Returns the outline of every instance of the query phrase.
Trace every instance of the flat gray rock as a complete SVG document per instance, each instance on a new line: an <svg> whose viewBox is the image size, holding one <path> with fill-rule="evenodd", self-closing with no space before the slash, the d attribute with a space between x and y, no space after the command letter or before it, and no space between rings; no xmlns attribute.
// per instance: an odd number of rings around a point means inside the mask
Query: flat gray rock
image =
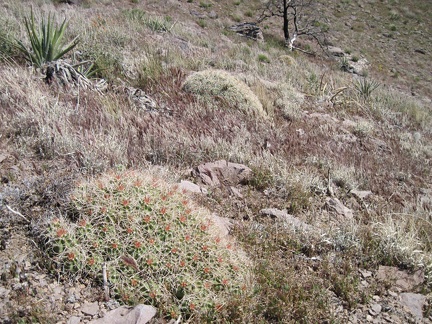
<svg viewBox="0 0 432 324"><path fill-rule="evenodd" d="M383 281L392 281L394 290L405 292L413 291L417 289L423 284L424 279L424 275L423 271L419 270L411 274L406 271L402 271L395 267L385 266L379 266L377 273L377 279Z"/></svg>
<svg viewBox="0 0 432 324"><path fill-rule="evenodd" d="M401 293L400 296L400 303L404 306L416 317L421 320L423 319L423 307L426 301L426 297L424 295L413 293Z"/></svg>
<svg viewBox="0 0 432 324"><path fill-rule="evenodd" d="M291 225L294 229L299 230L310 231L314 231L315 229L314 227L300 220L292 215L289 214L285 211L274 208L267 208L269 209L264 209L260 210L260 214L266 216L268 216L272 218L276 218L282 220L286 223Z"/></svg>
<svg viewBox="0 0 432 324"><path fill-rule="evenodd" d="M87 303L82 306L81 311L84 315L94 316L98 314L99 312L99 306L97 302L93 302L95 303Z"/></svg>
<svg viewBox="0 0 432 324"><path fill-rule="evenodd" d="M197 193L207 194L207 189L200 186L189 181L185 180L181 180L180 184L179 185L180 189L188 191L188 192Z"/></svg>
<svg viewBox="0 0 432 324"><path fill-rule="evenodd" d="M68 321L67 324L79 324L81 322L81 318L76 316L72 316Z"/></svg>
<svg viewBox="0 0 432 324"><path fill-rule="evenodd" d="M95 320L89 322L89 324L144 324L149 322L156 314L156 309L152 306L139 304L132 309L126 306L122 306L116 309L110 311L102 318Z"/></svg>
<svg viewBox="0 0 432 324"><path fill-rule="evenodd" d="M328 197L326 201L327 208L331 211L335 212L336 214L345 217L343 218L352 219L353 217L353 211L349 208L345 206L336 198L332 198Z"/></svg>

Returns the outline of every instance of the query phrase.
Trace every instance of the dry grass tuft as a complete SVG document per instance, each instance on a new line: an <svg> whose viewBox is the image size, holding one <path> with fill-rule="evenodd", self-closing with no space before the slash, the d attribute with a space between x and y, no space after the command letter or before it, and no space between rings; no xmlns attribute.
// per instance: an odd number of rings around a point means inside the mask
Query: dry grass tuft
<svg viewBox="0 0 432 324"><path fill-rule="evenodd" d="M185 81L183 88L187 91L197 95L207 100L211 100L215 98L220 98L225 101L230 105L243 111L254 115L266 118L266 114L261 103L254 93L242 82L227 72L220 70L206 70L191 74Z"/></svg>

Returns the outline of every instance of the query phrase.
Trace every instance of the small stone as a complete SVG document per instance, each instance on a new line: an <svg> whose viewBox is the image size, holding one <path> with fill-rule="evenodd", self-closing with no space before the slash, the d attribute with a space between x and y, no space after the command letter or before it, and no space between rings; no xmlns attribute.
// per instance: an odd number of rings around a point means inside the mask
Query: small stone
<svg viewBox="0 0 432 324"><path fill-rule="evenodd" d="M217 19L218 18L218 14L214 11L213 10L209 13L208 14L209 18L213 19Z"/></svg>
<svg viewBox="0 0 432 324"><path fill-rule="evenodd" d="M91 321L90 324L144 324L149 322L156 314L156 308L146 305L139 304L135 308L131 309L125 306L122 306L114 310L110 311L102 318L95 320Z"/></svg>
<svg viewBox="0 0 432 324"><path fill-rule="evenodd" d="M371 315L367 315L366 318L366 319L368 322L372 322L373 321L373 317Z"/></svg>
<svg viewBox="0 0 432 324"><path fill-rule="evenodd" d="M360 199L365 199L371 195L372 195L372 191L365 191L355 190L351 190L350 193L356 197Z"/></svg>
<svg viewBox="0 0 432 324"><path fill-rule="evenodd" d="M207 189L204 188L189 181L185 180L181 180L180 184L179 185L180 189L188 191L194 193L198 193L207 194Z"/></svg>
<svg viewBox="0 0 432 324"><path fill-rule="evenodd" d="M371 271L363 270L359 270L359 271L364 279L368 278L372 276L372 272Z"/></svg>
<svg viewBox="0 0 432 324"><path fill-rule="evenodd" d="M376 316L380 314L382 309L382 306L379 304L373 304L369 310L369 314L373 316Z"/></svg>
<svg viewBox="0 0 432 324"><path fill-rule="evenodd" d="M241 199L243 199L243 195L241 194L240 190L236 188L231 186L232 187L229 187L232 194L237 197Z"/></svg>
<svg viewBox="0 0 432 324"><path fill-rule="evenodd" d="M389 295L393 297L397 297L399 295L397 293L390 290L387 291Z"/></svg>
<svg viewBox="0 0 432 324"><path fill-rule="evenodd" d="M372 298L373 300L378 302L379 301L381 300L380 296L376 295L375 294Z"/></svg>
<svg viewBox="0 0 432 324"><path fill-rule="evenodd" d="M68 324L77 324L81 322L81 318L76 316L71 316L73 317L70 317L67 323Z"/></svg>

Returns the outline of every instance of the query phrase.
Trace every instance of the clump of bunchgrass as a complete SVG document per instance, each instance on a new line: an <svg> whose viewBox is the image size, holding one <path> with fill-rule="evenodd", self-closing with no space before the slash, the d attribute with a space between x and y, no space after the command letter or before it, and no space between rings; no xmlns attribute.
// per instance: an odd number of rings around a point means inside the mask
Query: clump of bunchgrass
<svg viewBox="0 0 432 324"><path fill-rule="evenodd" d="M206 99L210 99L215 97L219 97L226 101L229 104L247 113L251 113L263 117L267 117L262 105L257 97L246 84L227 72L220 70L214 70L210 69L191 74L185 81L183 88L187 91L202 97Z"/></svg>
<svg viewBox="0 0 432 324"><path fill-rule="evenodd" d="M49 226L47 233L49 250L66 275L87 276L98 282L102 282L102 267L106 265L108 280L116 297L128 304L144 303L156 306L164 317L177 318L180 314L184 318L190 317L212 319L220 317L229 298L243 296L247 291L249 286L245 260L237 250L233 243L223 236L221 229L214 225L210 212L196 206L175 187L170 187L161 180L144 173L131 171L105 174L95 180L78 185L71 199L75 222L62 218L54 219Z"/></svg>

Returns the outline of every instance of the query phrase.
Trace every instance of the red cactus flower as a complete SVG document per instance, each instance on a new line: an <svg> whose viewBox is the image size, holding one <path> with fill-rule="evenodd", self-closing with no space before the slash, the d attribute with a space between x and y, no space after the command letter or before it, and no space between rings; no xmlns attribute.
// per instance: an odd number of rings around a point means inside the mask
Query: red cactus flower
<svg viewBox="0 0 432 324"><path fill-rule="evenodd" d="M67 232L64 228L60 228L56 233L57 237L61 237L67 234Z"/></svg>
<svg viewBox="0 0 432 324"><path fill-rule="evenodd" d="M220 243L221 242L221 238L219 236L217 237L216 237L215 241L216 243Z"/></svg>
<svg viewBox="0 0 432 324"><path fill-rule="evenodd" d="M122 205L126 207L127 206L128 206L130 202L128 201L130 200L126 200L126 199L122 201Z"/></svg>
<svg viewBox="0 0 432 324"><path fill-rule="evenodd" d="M186 235L185 237L185 241L188 242L191 240L191 236L190 235Z"/></svg>
<svg viewBox="0 0 432 324"><path fill-rule="evenodd" d="M85 227L87 223L86 220L82 219L79 223L80 228L81 227Z"/></svg>
<svg viewBox="0 0 432 324"><path fill-rule="evenodd" d="M198 261L199 259L198 255L195 254L193 257L193 261Z"/></svg>
<svg viewBox="0 0 432 324"><path fill-rule="evenodd" d="M195 310L195 304L191 303L190 304L189 306L190 310Z"/></svg>
<svg viewBox="0 0 432 324"><path fill-rule="evenodd" d="M136 187L141 187L142 183L142 181L140 180L136 180L133 185Z"/></svg>
<svg viewBox="0 0 432 324"><path fill-rule="evenodd" d="M93 258L91 258L87 261L88 265L93 266L95 263L95 259Z"/></svg>
<svg viewBox="0 0 432 324"><path fill-rule="evenodd" d="M147 259L146 263L148 264L146 265L150 265L149 266L153 264L153 259Z"/></svg>
<svg viewBox="0 0 432 324"><path fill-rule="evenodd" d="M188 218L184 215L182 215L179 217L179 221L182 223L185 223L187 219Z"/></svg>
<svg viewBox="0 0 432 324"><path fill-rule="evenodd" d="M135 242L134 243L134 247L138 249L141 248L142 245L141 242L137 241Z"/></svg>
<svg viewBox="0 0 432 324"><path fill-rule="evenodd" d="M149 204L151 200L150 201L150 197L145 197L144 200L145 203L148 204Z"/></svg>
<svg viewBox="0 0 432 324"><path fill-rule="evenodd" d="M183 281L182 283L181 281L181 287L185 288L187 285L187 283Z"/></svg>
<svg viewBox="0 0 432 324"><path fill-rule="evenodd" d="M138 282L138 280L132 278L131 281L131 285L133 286L137 286Z"/></svg>
<svg viewBox="0 0 432 324"><path fill-rule="evenodd" d="M223 279L222 282L223 285L228 285L228 279Z"/></svg>
<svg viewBox="0 0 432 324"><path fill-rule="evenodd" d="M210 268L209 267L205 267L204 270L205 273L210 273Z"/></svg>
<svg viewBox="0 0 432 324"><path fill-rule="evenodd" d="M67 259L73 261L75 258L75 254L73 252L69 252L71 253L68 253L67 257L69 258Z"/></svg>
<svg viewBox="0 0 432 324"><path fill-rule="evenodd" d="M164 207L162 208L161 208L160 212L162 215L166 214L167 209Z"/></svg>
<svg viewBox="0 0 432 324"><path fill-rule="evenodd" d="M157 298L156 297L156 292L152 291L149 293L149 297L153 299Z"/></svg>
<svg viewBox="0 0 432 324"><path fill-rule="evenodd" d="M184 267L186 264L187 263L183 260L181 261L180 262L180 267Z"/></svg>
<svg viewBox="0 0 432 324"><path fill-rule="evenodd" d="M208 246L206 245L205 244L202 248L203 251L207 251L208 250Z"/></svg>
<svg viewBox="0 0 432 324"><path fill-rule="evenodd" d="M189 200L184 199L186 200L182 200L182 202L183 206L187 206L189 202L187 201Z"/></svg>
<svg viewBox="0 0 432 324"><path fill-rule="evenodd" d="M133 229L129 227L129 228L126 229L127 233L129 234L133 233Z"/></svg>
<svg viewBox="0 0 432 324"><path fill-rule="evenodd" d="M169 232L171 229L171 225L169 224L165 226L165 231Z"/></svg>
<svg viewBox="0 0 432 324"><path fill-rule="evenodd" d="M177 253L178 251L178 249L176 248L172 248L171 251L171 253Z"/></svg>
<svg viewBox="0 0 432 324"><path fill-rule="evenodd" d="M165 195L161 196L161 200L164 201L168 200L167 199L167 197L168 196Z"/></svg>
<svg viewBox="0 0 432 324"><path fill-rule="evenodd" d="M148 240L151 245L153 245L155 242L156 241L152 238L151 238Z"/></svg>
<svg viewBox="0 0 432 324"><path fill-rule="evenodd" d="M117 188L118 191L123 191L125 188L126 187L122 184L120 184Z"/></svg>
<svg viewBox="0 0 432 324"><path fill-rule="evenodd" d="M101 209L101 213L106 213L107 209L106 207L102 207Z"/></svg>
<svg viewBox="0 0 432 324"><path fill-rule="evenodd" d="M117 249L118 248L118 244L116 243L112 243L111 246L113 249Z"/></svg>

